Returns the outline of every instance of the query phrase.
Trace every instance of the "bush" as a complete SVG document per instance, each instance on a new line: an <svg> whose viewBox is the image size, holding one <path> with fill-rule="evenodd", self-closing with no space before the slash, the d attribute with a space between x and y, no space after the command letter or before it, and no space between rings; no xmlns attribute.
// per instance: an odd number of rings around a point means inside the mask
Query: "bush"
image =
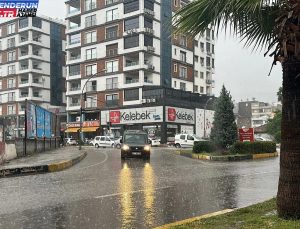
<svg viewBox="0 0 300 229"><path fill-rule="evenodd" d="M198 154L202 152L205 152L210 153L215 151L216 149L215 145L210 141L197 141L199 142L195 142L193 148L193 153L198 153Z"/></svg>
<svg viewBox="0 0 300 229"><path fill-rule="evenodd" d="M255 154L268 153L272 153L276 152L276 144L275 142L267 141L265 142L237 142L232 146L230 150L232 154Z"/></svg>

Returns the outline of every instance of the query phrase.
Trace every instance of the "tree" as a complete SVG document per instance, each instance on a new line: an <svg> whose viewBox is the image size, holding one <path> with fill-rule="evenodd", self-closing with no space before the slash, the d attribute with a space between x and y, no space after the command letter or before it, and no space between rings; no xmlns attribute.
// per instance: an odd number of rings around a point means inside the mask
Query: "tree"
<svg viewBox="0 0 300 229"><path fill-rule="evenodd" d="M269 120L267 124L267 133L268 133L274 137L277 143L280 143L281 139L281 126L282 114L279 110L275 115L274 118Z"/></svg>
<svg viewBox="0 0 300 229"><path fill-rule="evenodd" d="M227 32L239 37L244 42L246 46L253 46L254 49L260 48L266 51L265 55L270 54L274 59L272 66L279 62L282 66L283 72L282 103L283 103L282 120L281 150L280 159L280 173L277 197L277 211L280 217L289 218L300 218L300 108L300 79L299 75L300 69L300 0L196 0L180 9L173 17L173 26L177 29L177 33L191 34L193 36L204 33L211 25L217 33L221 29L225 28Z"/></svg>
<svg viewBox="0 0 300 229"><path fill-rule="evenodd" d="M234 111L233 113L234 106L230 92L227 91L224 85L223 86L219 97L216 101L215 106L215 110L213 126L211 133L211 138L212 140L218 147L219 148L223 150L228 146L232 145L237 139L237 126L235 120Z"/></svg>
<svg viewBox="0 0 300 229"><path fill-rule="evenodd" d="M282 102L282 87L280 87L277 93L278 101L278 102Z"/></svg>

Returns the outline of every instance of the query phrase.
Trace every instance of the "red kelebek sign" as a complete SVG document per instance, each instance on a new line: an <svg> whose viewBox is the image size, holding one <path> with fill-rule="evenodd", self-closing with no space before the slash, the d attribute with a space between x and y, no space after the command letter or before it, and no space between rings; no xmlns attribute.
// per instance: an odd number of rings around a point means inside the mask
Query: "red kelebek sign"
<svg viewBox="0 0 300 229"><path fill-rule="evenodd" d="M119 111L110 111L109 115L110 119L110 122L113 124L119 124L120 122L121 116L121 112Z"/></svg>
<svg viewBox="0 0 300 229"><path fill-rule="evenodd" d="M242 142L254 142L254 129L252 128L242 128L244 129L239 129L239 140Z"/></svg>
<svg viewBox="0 0 300 229"><path fill-rule="evenodd" d="M168 121L176 121L176 109L174 108L168 108Z"/></svg>

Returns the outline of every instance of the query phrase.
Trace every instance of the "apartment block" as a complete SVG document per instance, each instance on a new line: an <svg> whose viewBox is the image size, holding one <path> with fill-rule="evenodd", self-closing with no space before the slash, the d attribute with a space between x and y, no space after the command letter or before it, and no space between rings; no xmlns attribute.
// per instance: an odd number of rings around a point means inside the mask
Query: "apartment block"
<svg viewBox="0 0 300 229"><path fill-rule="evenodd" d="M211 28L195 39L185 35L172 35L171 23L173 13L189 1L180 0L121 0L65 0L67 10L66 21L66 35L67 43L66 47L67 59L67 103L68 121L73 127L80 118L79 113L81 105L85 110L83 120L87 123L102 119L101 110L113 110L130 107L135 108L149 106L155 106L161 97L160 91L169 88L180 90L180 94L196 93L199 97L213 94L214 80L213 81L214 67L214 32ZM84 136L91 137L95 134L90 132L104 127L98 123L93 129L88 128ZM86 102L81 103L81 92L87 93ZM103 123L110 122L110 118L108 114ZM66 131L71 133L77 131L74 129Z"/></svg>
<svg viewBox="0 0 300 229"><path fill-rule="evenodd" d="M24 136L24 126L25 100L31 101L47 109L58 107L65 106L65 79L66 75L65 64L65 26L63 21L54 20L47 17L35 17L31 18L17 18L0 24L0 112L1 118L6 120L5 123L9 127L8 132L8 136L15 137L20 137Z"/></svg>

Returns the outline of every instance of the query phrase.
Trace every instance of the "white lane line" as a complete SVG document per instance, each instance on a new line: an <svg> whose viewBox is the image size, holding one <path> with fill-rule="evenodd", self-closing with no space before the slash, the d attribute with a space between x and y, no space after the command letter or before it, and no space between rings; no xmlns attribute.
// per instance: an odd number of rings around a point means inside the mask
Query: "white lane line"
<svg viewBox="0 0 300 229"><path fill-rule="evenodd" d="M104 152L99 152L105 155L105 159L102 161L98 163L84 167L80 168L76 168L79 170L85 169L97 166L102 164L106 162L108 158L108 155Z"/></svg>
<svg viewBox="0 0 300 229"><path fill-rule="evenodd" d="M93 198L98 199L110 197L119 196L129 194L131 194L145 192L154 192L160 190L172 188L172 186L167 186L165 187L161 187L153 189L150 189L138 190L130 192L118 193L111 194L98 196L97 196Z"/></svg>

